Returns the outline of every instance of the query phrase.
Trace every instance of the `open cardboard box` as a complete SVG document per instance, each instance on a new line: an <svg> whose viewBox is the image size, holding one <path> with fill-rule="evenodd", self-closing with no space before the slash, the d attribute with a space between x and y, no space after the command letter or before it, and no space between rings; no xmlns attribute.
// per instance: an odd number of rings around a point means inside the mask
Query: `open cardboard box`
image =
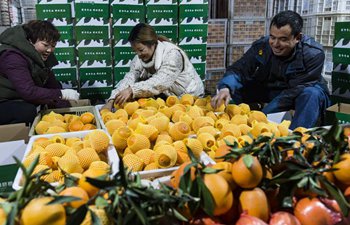
<svg viewBox="0 0 350 225"><path fill-rule="evenodd" d="M1 142L0 145L0 149L3 150L1 154L2 155L0 159L0 193L7 192L13 191L12 187L18 168L18 167L13 157L19 158L20 162L23 158L25 152L26 146L24 140L18 140L20 141ZM25 134L28 136L28 133Z"/></svg>
<svg viewBox="0 0 350 225"><path fill-rule="evenodd" d="M337 103L327 108L326 113L326 124L328 125L333 125L337 120L339 124L343 124L350 123L350 104L342 103Z"/></svg>
<svg viewBox="0 0 350 225"><path fill-rule="evenodd" d="M24 140L25 143L27 143L29 139L28 132L29 134L29 127L26 126L25 123L20 123L16 124L12 124L4 125L0 125L0 142L4 142L20 140Z"/></svg>

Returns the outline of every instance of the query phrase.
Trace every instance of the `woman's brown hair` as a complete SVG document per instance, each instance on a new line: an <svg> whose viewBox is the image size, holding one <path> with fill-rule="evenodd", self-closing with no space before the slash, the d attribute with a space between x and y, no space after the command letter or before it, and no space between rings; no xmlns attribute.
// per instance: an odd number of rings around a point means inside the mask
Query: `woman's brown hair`
<svg viewBox="0 0 350 225"><path fill-rule="evenodd" d="M48 21L37 20L33 20L28 22L28 23L23 25L23 28L26 34L28 40L32 42L32 43L36 43L38 40L43 41L47 41L48 43L55 44L59 40L60 36L60 34L56 27L50 22Z"/></svg>
<svg viewBox="0 0 350 225"><path fill-rule="evenodd" d="M132 29L129 35L128 40L131 44L138 43L140 43L149 47L155 44L156 45L158 40L161 41L168 41L169 43L169 39L164 36L158 35L156 33L153 27L145 23L139 23Z"/></svg>

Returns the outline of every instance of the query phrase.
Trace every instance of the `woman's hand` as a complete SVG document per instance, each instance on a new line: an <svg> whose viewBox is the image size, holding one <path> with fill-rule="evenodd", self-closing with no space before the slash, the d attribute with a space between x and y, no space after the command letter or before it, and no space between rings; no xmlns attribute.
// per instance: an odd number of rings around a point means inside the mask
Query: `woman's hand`
<svg viewBox="0 0 350 225"><path fill-rule="evenodd" d="M122 105L126 102L132 98L133 94L131 87L129 87L125 89L120 92L115 96L115 100L114 104L121 105Z"/></svg>
<svg viewBox="0 0 350 225"><path fill-rule="evenodd" d="M211 106L215 109L219 108L222 104L225 104L226 107L231 98L230 94L230 90L228 88L224 88L222 89L217 93L218 94L214 96L211 100Z"/></svg>
<svg viewBox="0 0 350 225"><path fill-rule="evenodd" d="M103 105L101 109L109 109L107 110L112 111L112 109L114 105L114 99L112 99L108 100L108 102L104 105Z"/></svg>

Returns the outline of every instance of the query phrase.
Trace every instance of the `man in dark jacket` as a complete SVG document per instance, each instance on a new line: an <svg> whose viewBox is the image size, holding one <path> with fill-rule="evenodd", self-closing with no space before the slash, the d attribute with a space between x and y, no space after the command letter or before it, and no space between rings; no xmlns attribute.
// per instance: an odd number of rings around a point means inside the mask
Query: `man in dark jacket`
<svg viewBox="0 0 350 225"><path fill-rule="evenodd" d="M45 104L53 108L70 106L69 100L78 100L79 94L74 90L66 89L62 90L51 69L53 66L57 65L57 61L54 55L52 54L60 35L58 31L50 22L46 21L35 20L25 24L10 28L4 31L0 36L0 124L7 124L24 122L30 125L37 113L37 106Z"/></svg>
<svg viewBox="0 0 350 225"><path fill-rule="evenodd" d="M243 57L228 67L226 72L218 84L219 92L212 99L212 105L215 109L224 103L227 104L232 99L234 103L238 104L243 102L248 103L269 103L261 110L266 114L290 110L294 109L295 113L290 128L293 129L300 126L308 128L315 126L324 113L326 108L330 105L329 92L324 79L321 75L325 57L322 46L311 38L301 33L303 21L300 15L292 11L283 11L276 15L272 20L270 26L270 35L262 38L254 42L249 50L245 53Z"/></svg>

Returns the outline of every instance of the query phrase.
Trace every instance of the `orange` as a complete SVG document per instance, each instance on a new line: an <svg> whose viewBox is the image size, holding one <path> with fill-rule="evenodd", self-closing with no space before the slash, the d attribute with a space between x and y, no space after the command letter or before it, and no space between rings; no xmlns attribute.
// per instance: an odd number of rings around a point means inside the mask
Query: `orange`
<svg viewBox="0 0 350 225"><path fill-rule="evenodd" d="M85 171L81 177L78 182L78 186L82 188L88 193L89 197L91 197L95 195L99 190L99 189L88 182L86 181L86 177L95 178L97 179L98 178L101 176L106 175L106 173L104 170L96 169L89 169Z"/></svg>
<svg viewBox="0 0 350 225"><path fill-rule="evenodd" d="M227 181L230 186L231 190L233 190L235 189L237 185L234 181L231 173L232 169L232 163L228 162L219 162L213 165L212 164L212 168L220 170L217 174L221 176Z"/></svg>
<svg viewBox="0 0 350 225"><path fill-rule="evenodd" d="M93 113L89 112L86 112L80 115L80 119L84 124L93 123L95 119L95 117Z"/></svg>
<svg viewBox="0 0 350 225"><path fill-rule="evenodd" d="M333 171L333 173L336 179L340 182L346 185L350 185L350 172L349 174L350 168L350 153L346 153L341 155L341 158L339 162L333 165L333 168L338 170Z"/></svg>
<svg viewBox="0 0 350 225"><path fill-rule="evenodd" d="M263 190L257 187L251 190L246 190L242 191L239 197L239 201L240 207L243 212L246 211L248 215L256 217L266 222L268 221L270 212L270 209L266 195Z"/></svg>
<svg viewBox="0 0 350 225"><path fill-rule="evenodd" d="M224 158L219 158L222 157L229 153L231 148L232 147L230 147L225 144L224 144L220 146L216 149L215 154L215 161L218 162L223 162L224 160Z"/></svg>
<svg viewBox="0 0 350 225"><path fill-rule="evenodd" d="M234 180L240 187L245 188L253 188L257 186L259 184L263 177L263 172L261 164L255 156L246 155L242 155L237 161L233 162L232 167L232 175ZM244 157L252 157L252 162L250 166L248 168L244 162Z"/></svg>
<svg viewBox="0 0 350 225"><path fill-rule="evenodd" d="M226 180L221 176L217 174L205 174L203 178L205 184L209 190L213 198L215 206L214 208L213 215L215 216L222 215L229 211L231 208L233 204L234 200L232 192L230 187Z"/></svg>
<svg viewBox="0 0 350 225"><path fill-rule="evenodd" d="M25 225L66 225L66 215L64 207L60 204L54 204L46 205L54 199L51 197L42 197L36 198L31 200L25 207L22 212L20 224Z"/></svg>
<svg viewBox="0 0 350 225"><path fill-rule="evenodd" d="M68 203L67 205L72 207L74 208L78 208L82 205L87 203L89 199L89 197L86 191L80 187L69 187L63 190L63 191L59 193L59 195L64 196L68 196L77 197L81 199L82 200L76 200Z"/></svg>
<svg viewBox="0 0 350 225"><path fill-rule="evenodd" d="M183 162L185 163L181 164L179 168L172 173L172 177L170 181L171 185L175 188L179 188L181 177L183 176L185 167L191 163L192 162ZM195 178L195 169L196 168L192 167L190 169L191 176L191 180L194 180Z"/></svg>
<svg viewBox="0 0 350 225"><path fill-rule="evenodd" d="M88 123L87 124L83 124L85 125L80 129L83 130L91 130L96 129L96 126L94 124Z"/></svg>
<svg viewBox="0 0 350 225"><path fill-rule="evenodd" d="M70 122L68 127L69 131L73 132L74 131L79 131L83 128L84 124L81 120L75 120Z"/></svg>

